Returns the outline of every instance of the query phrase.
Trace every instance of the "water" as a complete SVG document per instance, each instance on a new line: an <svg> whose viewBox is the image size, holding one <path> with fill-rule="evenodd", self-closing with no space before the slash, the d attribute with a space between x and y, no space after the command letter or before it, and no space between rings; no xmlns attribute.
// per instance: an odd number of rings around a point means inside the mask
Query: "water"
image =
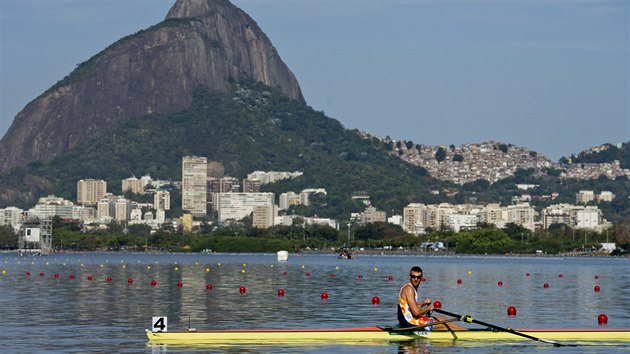
<svg viewBox="0 0 630 354"><path fill-rule="evenodd" d="M180 352L289 353L301 352L324 353L338 352L353 353L495 353L512 352L613 353L630 350L630 345L558 348L532 341L492 343L432 343L423 341L401 344L286 346L234 346L219 348L188 348L148 345L144 330L151 327L152 316L168 316L168 330L194 327L198 329L356 327L395 324L395 312L399 287L406 282L409 268L414 265L422 266L426 280L420 287L421 296L441 301L445 310L504 327L573 327L598 328L597 315L607 313L610 327L630 328L630 261L622 258L554 258L402 256L361 256L352 260L341 260L332 255L290 255L287 263L277 263L275 254L222 254L218 255L114 253L56 254L45 257L20 257L13 253L2 253L0 257L0 340L2 352L131 352L154 353ZM517 316L508 318L506 310L510 305L517 308ZM285 297L277 296L278 289L284 289ZM320 296L325 291L329 297L325 302ZM380 304L372 305L375 296L380 298ZM600 285L601 292L594 292L594 285ZM239 291L241 285L247 290L243 295Z"/></svg>

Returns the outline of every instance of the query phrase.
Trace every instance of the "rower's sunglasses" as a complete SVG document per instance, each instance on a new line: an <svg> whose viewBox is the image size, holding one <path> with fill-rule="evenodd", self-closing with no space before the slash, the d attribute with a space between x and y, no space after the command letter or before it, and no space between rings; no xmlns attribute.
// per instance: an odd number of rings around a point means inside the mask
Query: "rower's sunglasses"
<svg viewBox="0 0 630 354"><path fill-rule="evenodd" d="M415 279L421 279L422 277L422 275L417 276L413 275L410 275L410 278Z"/></svg>

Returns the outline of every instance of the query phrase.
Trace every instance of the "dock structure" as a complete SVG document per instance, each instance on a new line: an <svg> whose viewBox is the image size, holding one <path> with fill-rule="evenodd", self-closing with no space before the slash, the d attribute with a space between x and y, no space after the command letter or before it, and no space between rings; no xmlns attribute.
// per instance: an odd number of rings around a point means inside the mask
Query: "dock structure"
<svg viewBox="0 0 630 354"><path fill-rule="evenodd" d="M44 219L34 218L24 222L21 227L18 239L18 251L20 255L30 254L35 255L48 255L52 248L52 220L49 218Z"/></svg>

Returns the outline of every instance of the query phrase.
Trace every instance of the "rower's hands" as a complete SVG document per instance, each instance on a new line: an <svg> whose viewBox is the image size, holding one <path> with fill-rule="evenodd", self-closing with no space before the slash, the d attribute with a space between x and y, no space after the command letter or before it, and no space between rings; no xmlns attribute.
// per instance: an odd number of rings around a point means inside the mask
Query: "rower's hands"
<svg viewBox="0 0 630 354"><path fill-rule="evenodd" d="M432 306L432 300L429 298L425 298L427 299L424 299L420 305L422 307L428 306Z"/></svg>

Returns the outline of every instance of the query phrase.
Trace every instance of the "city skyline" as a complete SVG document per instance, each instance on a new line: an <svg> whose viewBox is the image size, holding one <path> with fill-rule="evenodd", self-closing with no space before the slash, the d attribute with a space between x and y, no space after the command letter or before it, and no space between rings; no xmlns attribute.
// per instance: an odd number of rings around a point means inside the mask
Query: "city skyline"
<svg viewBox="0 0 630 354"><path fill-rule="evenodd" d="M459 145L493 140L523 146L540 153L554 161L600 144L628 142L630 134L628 91L628 23L629 3L612 1L586 2L399 1L395 2L354 1L323 2L311 1L291 2L238 0L232 2L251 16L268 36L282 58L297 77L308 104L341 122L346 128L362 130L374 135L429 145ZM151 0L132 2L95 0L53 2L6 0L0 3L0 78L0 135L4 135L16 114L29 102L72 71L76 65L88 59L119 39L155 24L163 19L174 1Z"/></svg>

